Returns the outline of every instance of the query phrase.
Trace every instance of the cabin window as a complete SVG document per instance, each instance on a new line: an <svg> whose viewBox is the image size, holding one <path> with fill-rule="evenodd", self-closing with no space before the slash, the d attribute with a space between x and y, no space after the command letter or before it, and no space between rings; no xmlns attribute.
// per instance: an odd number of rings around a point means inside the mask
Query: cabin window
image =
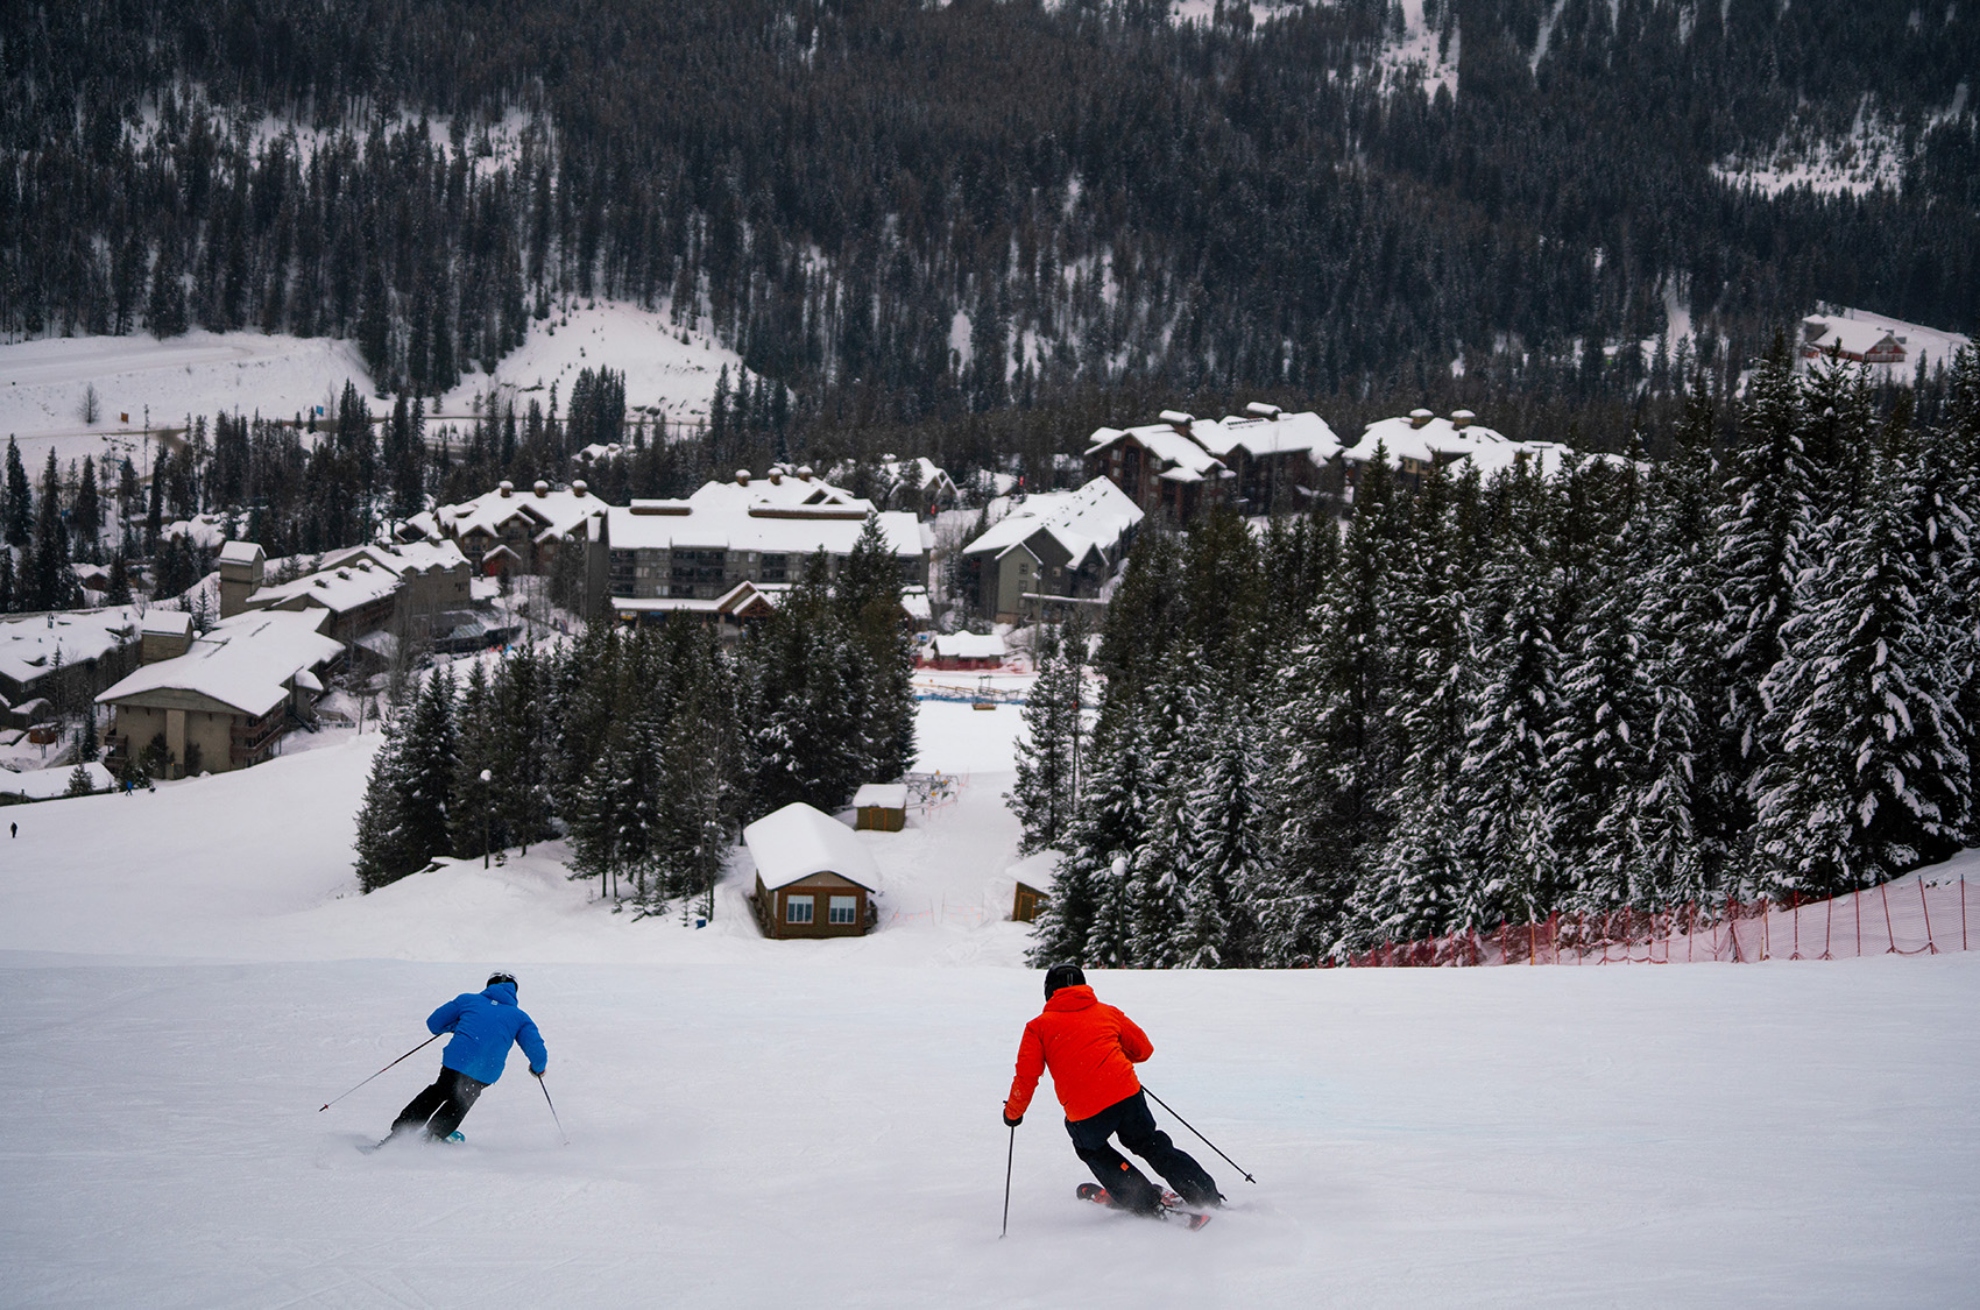
<svg viewBox="0 0 1980 1310"><path fill-rule="evenodd" d="M835 896L829 897L829 923L834 924L843 924L848 925L856 923L857 905L857 898L853 896Z"/></svg>
<svg viewBox="0 0 1980 1310"><path fill-rule="evenodd" d="M811 924L814 919L814 898L809 895L791 895L786 898L786 922L794 924Z"/></svg>

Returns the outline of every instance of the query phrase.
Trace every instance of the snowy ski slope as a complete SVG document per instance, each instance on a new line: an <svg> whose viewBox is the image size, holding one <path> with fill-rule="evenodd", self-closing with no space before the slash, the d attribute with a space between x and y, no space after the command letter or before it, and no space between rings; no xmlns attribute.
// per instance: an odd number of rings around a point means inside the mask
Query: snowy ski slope
<svg viewBox="0 0 1980 1310"><path fill-rule="evenodd" d="M1038 973L1019 967L1025 933L996 916L1016 829L1000 805L1017 711L925 702L920 766L968 774L961 800L901 834L867 834L898 916L866 941L772 943L753 935L726 886L708 929L609 915L538 850L501 868L455 865L358 898L348 875L352 819L375 738L327 740L242 774L8 810L23 834L0 848L0 1306L498 1305L897 1306L1956 1304L1980 1269L1979 957L1668 968L1095 973L1099 993L1135 1014L1157 1044L1145 1080L1258 1176L1254 1188L1173 1125L1237 1203L1200 1235L1111 1215L1072 1200L1083 1177L1044 1093L1017 1137L1009 1240L997 1239L1006 1135L997 1118L1020 1026L1039 1007ZM360 1152L437 1066L436 1045L319 1115L316 1107L420 1041L429 1009L509 966L552 1051L548 1084L572 1141L564 1147L519 1060L467 1118L467 1145Z"/></svg>

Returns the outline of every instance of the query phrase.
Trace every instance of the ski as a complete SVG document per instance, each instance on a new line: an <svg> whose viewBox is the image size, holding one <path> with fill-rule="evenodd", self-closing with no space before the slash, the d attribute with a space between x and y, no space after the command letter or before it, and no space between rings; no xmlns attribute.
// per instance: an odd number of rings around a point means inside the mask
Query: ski
<svg viewBox="0 0 1980 1310"><path fill-rule="evenodd" d="M1174 1193L1164 1191L1162 1198L1163 1208L1150 1217L1165 1220L1172 1217L1182 1219L1190 1231L1200 1230L1210 1222L1212 1216L1205 1212L1188 1209ZM1076 1190L1076 1196L1080 1199L1112 1209L1127 1212L1125 1208L1117 1203L1104 1188L1095 1183L1081 1183Z"/></svg>

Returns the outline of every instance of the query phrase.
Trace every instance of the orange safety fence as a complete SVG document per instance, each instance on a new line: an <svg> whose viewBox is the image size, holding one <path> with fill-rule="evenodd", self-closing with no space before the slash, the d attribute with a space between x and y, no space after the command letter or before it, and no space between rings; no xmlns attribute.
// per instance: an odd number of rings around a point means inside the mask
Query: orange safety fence
<svg viewBox="0 0 1980 1310"><path fill-rule="evenodd" d="M1541 965L1665 964L1841 959L1890 954L1907 956L1969 950L1980 926L1980 895L1970 896L1964 875L1955 879L1926 877L1864 889L1821 900L1693 902L1651 910L1621 908L1606 912L1556 912L1541 921L1505 922L1490 930L1466 930L1433 939L1387 943L1327 964L1351 967L1466 967L1518 964Z"/></svg>

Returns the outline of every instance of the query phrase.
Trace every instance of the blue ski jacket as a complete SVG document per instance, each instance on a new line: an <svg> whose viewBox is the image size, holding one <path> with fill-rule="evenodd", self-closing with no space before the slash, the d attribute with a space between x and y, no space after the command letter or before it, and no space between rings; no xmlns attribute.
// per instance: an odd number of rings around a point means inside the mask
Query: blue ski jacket
<svg viewBox="0 0 1980 1310"><path fill-rule="evenodd" d="M479 993L464 993L434 1011L426 1023L433 1034L450 1031L454 1034L443 1053L443 1065L481 1083L492 1084L502 1075L511 1042L521 1046L535 1074L547 1069L547 1051L536 1025L517 1004L515 986L500 982Z"/></svg>

